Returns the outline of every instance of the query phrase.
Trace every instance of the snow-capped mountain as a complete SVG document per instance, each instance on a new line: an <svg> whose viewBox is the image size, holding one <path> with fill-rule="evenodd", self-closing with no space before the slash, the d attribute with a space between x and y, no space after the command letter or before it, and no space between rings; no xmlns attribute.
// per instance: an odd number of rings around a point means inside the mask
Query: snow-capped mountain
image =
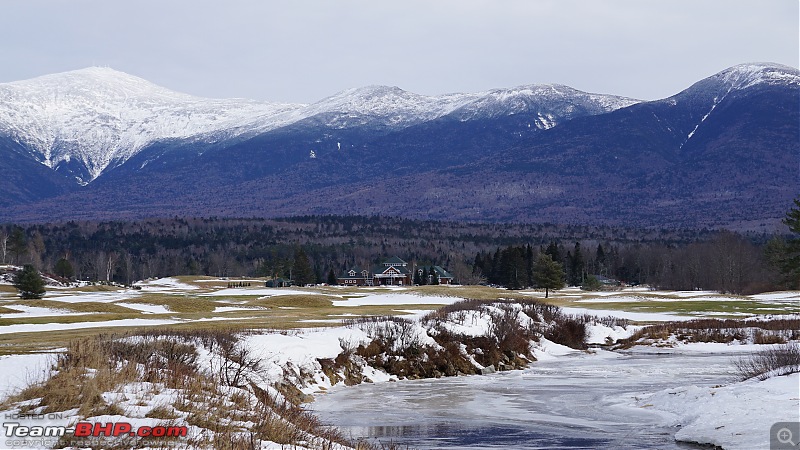
<svg viewBox="0 0 800 450"><path fill-rule="evenodd" d="M677 122L677 127L683 135L682 148L692 139L700 128L726 99L730 100L740 95L747 95L755 90L772 86L791 88L800 88L800 71L794 68L774 63L750 63L737 65L699 81L680 93L658 102L667 104L674 108L690 108L693 113L684 116L683 120Z"/></svg>
<svg viewBox="0 0 800 450"><path fill-rule="evenodd" d="M791 85L800 86L800 73L797 69L783 65L771 63L751 63L736 65L711 77L707 80L720 82L729 86L731 90L740 90L763 84L766 85Z"/></svg>
<svg viewBox="0 0 800 450"><path fill-rule="evenodd" d="M425 96L386 86L372 86L344 91L311 105L270 103L238 99L219 100L196 97L171 91L136 77L107 68L96 67L0 85L0 133L23 145L37 161L57 171L67 173L85 186L107 170L124 163L146 146L158 141L191 139L206 142L216 142L258 134L307 119L332 129L343 129L367 126L391 130L403 128L452 114L462 121L532 112L537 128L549 128L576 115L599 114L633 104L635 100L585 93L562 86L529 86L512 89L499 89L480 93Z"/></svg>
<svg viewBox="0 0 800 450"><path fill-rule="evenodd" d="M69 168L79 183L85 184L95 179L107 168L124 162L142 148L152 142L165 139L210 138L221 132L228 136L233 136L260 128L266 120L296 109L299 105L274 104L244 100L216 100L200 98L174 92L133 76L106 68L90 68L76 71L44 76L24 81L0 84L0 134L5 134L26 147L39 162L56 170Z"/></svg>
<svg viewBox="0 0 800 450"><path fill-rule="evenodd" d="M537 128L542 129L551 128L561 122L578 116L602 114L636 104L639 100L609 95L591 94L562 85L548 84L523 86L511 89L497 89L485 92L453 111L452 115L463 121L479 118L492 118L504 115L531 113Z"/></svg>
<svg viewBox="0 0 800 450"><path fill-rule="evenodd" d="M742 64L708 77L667 99L643 102L609 95L590 94L559 85L535 85L473 93L425 96L386 86L371 86L344 91L309 105L290 105L242 100L210 100L176 93L111 69L90 69L0 85L0 221L192 216L290 216L300 214L383 214L417 218L459 220L613 224L652 227L776 226L800 190L797 163L800 146L800 71L776 64Z"/></svg>
<svg viewBox="0 0 800 450"><path fill-rule="evenodd" d="M538 128L545 129L579 115L601 114L638 103L638 100L609 95L591 94L560 85L532 85L506 89L497 89L475 93L457 93L438 96L426 96L408 92L396 87L380 86L371 86L344 91L301 109L295 113L303 117L316 117L327 126L334 128L347 128L375 124L392 129L398 129L448 116L465 121L528 113L532 114Z"/></svg>

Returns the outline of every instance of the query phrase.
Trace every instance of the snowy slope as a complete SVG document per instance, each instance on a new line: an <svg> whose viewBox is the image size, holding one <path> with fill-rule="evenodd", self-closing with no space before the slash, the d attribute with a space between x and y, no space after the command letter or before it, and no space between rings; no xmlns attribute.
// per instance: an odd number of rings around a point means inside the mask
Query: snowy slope
<svg viewBox="0 0 800 450"><path fill-rule="evenodd" d="M78 159L82 170L72 170L81 185L90 182L108 167L125 161L146 145L157 140L209 136L219 133L232 136L261 128L267 120L301 107L297 105L273 104L242 100L215 100L194 97L170 91L136 77L110 69L98 67L51 75L24 81L0 84L0 135L6 135L27 147L38 161L54 169Z"/></svg>
<svg viewBox="0 0 800 450"><path fill-rule="evenodd" d="M763 84L766 85L791 85L800 86L800 71L792 67L770 63L748 63L734 66L711 77L710 80L717 80L729 86L731 90L740 90Z"/></svg>
<svg viewBox="0 0 800 450"><path fill-rule="evenodd" d="M387 86L371 86L347 90L310 105L269 103L238 99L219 100L195 97L171 91L139 78L107 68L95 67L0 85L0 137L6 136L23 145L37 161L53 169L68 173L81 184L88 184L106 170L122 164L150 143L170 139L195 139L207 142L217 142L243 135L254 135L310 118L316 123L337 129L359 127L399 129L452 114L459 120L464 121L531 112L538 128L547 129L578 114L598 114L631 105L635 100L585 93L563 86L547 85L495 90L472 94L453 94L438 96L423 96Z"/></svg>
<svg viewBox="0 0 800 450"><path fill-rule="evenodd" d="M617 96L585 93L563 85L546 84L544 85L531 85L508 89L496 89L482 93L463 106L454 111L452 115L463 121L479 118L493 118L504 115L531 113L535 115L536 128L545 129L551 128L559 123L579 115L595 115L609 112L635 104L640 101Z"/></svg>
<svg viewBox="0 0 800 450"><path fill-rule="evenodd" d="M380 86L371 86L344 91L295 112L297 118L317 116L325 125L335 128L345 128L377 124L391 128L402 128L447 116L453 117L461 121L484 119L516 114L531 113L539 115L536 122L538 128L549 128L580 113L584 115L605 113L635 104L638 100L608 95L590 94L560 85L531 85L505 89L497 89L475 93L459 93L436 96L426 96L408 92L396 87Z"/></svg>

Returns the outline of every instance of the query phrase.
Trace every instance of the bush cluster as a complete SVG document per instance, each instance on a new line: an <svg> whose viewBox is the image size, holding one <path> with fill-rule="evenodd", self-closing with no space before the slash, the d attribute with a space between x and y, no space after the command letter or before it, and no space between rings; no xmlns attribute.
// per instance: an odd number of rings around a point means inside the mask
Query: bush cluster
<svg viewBox="0 0 800 450"><path fill-rule="evenodd" d="M800 345L796 342L791 342L785 344L769 347L754 354L740 359L735 362L735 366L741 380L746 380L752 378L756 378L760 380L764 380L772 376L777 376L800 372Z"/></svg>
<svg viewBox="0 0 800 450"><path fill-rule="evenodd" d="M619 343L622 348L627 348L639 344L647 344L657 341L664 341L673 338L678 341L687 343L702 342L730 343L735 341L759 344L785 343L791 340L800 340L800 318L781 318L750 320L743 320L704 318L678 322L668 322L647 326L641 329L629 338Z"/></svg>

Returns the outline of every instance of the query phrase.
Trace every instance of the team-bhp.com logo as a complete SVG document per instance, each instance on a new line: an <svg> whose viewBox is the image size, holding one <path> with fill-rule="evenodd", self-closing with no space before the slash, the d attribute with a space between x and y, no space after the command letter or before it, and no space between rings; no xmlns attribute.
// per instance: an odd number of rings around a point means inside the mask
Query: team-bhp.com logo
<svg viewBox="0 0 800 450"><path fill-rule="evenodd" d="M110 437L118 438L125 437L156 438L169 438L186 437L188 432L188 426L142 426L135 428L128 422L105 423L78 422L73 427L59 426L25 426L18 423L10 423L6 422L3 424L6 438L46 438L72 436L76 438L87 438Z"/></svg>

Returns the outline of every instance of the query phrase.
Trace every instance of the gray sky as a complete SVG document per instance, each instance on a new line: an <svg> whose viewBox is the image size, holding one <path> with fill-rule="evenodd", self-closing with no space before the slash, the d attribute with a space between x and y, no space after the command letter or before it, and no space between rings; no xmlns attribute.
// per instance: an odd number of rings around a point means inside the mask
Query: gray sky
<svg viewBox="0 0 800 450"><path fill-rule="evenodd" d="M97 65L112 67L177 91L208 97L240 97L279 102L313 102L348 88L375 84L390 85L421 94L467 92L537 83L562 83L589 92L616 94L648 100L671 96L699 80L735 64L747 62L776 62L798 68L800 7L798 0L447 0L294 0L278 1L256 0L2 0L0 38L0 83Z"/></svg>

